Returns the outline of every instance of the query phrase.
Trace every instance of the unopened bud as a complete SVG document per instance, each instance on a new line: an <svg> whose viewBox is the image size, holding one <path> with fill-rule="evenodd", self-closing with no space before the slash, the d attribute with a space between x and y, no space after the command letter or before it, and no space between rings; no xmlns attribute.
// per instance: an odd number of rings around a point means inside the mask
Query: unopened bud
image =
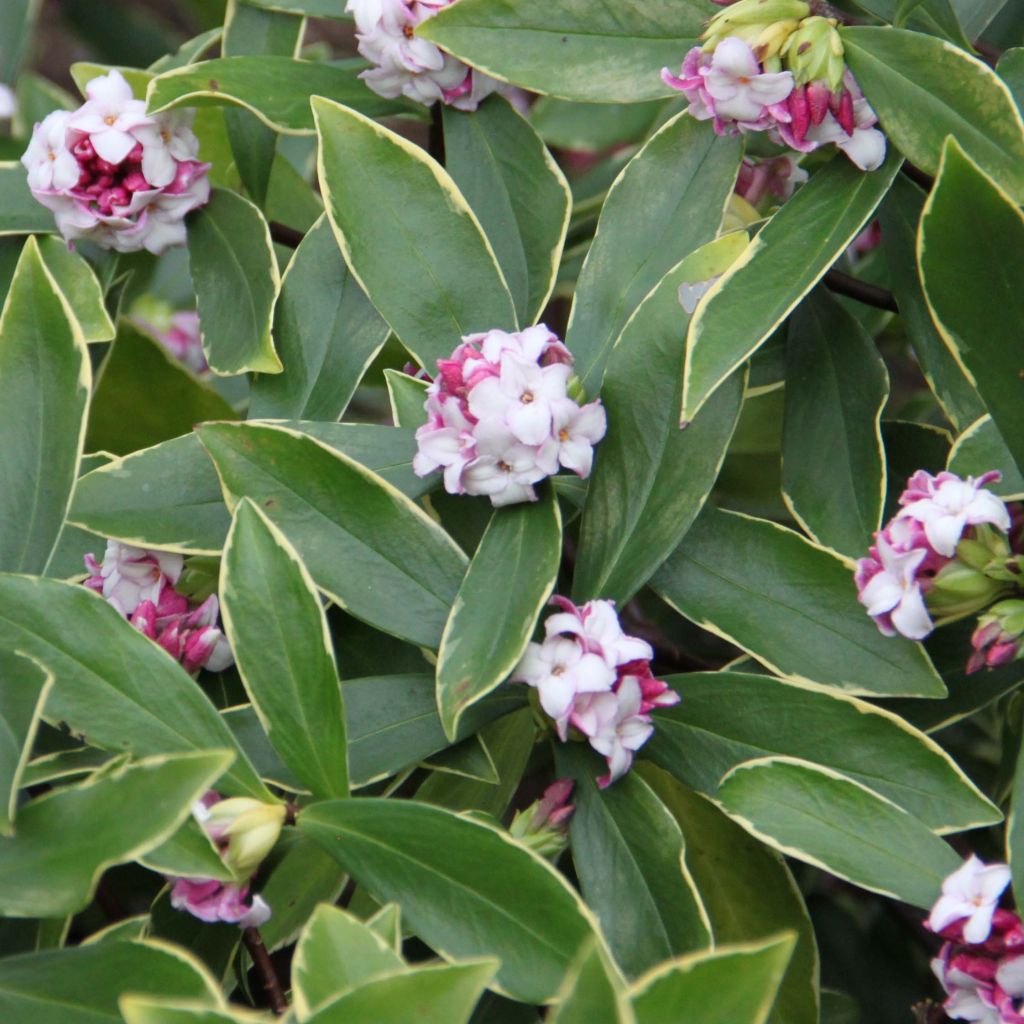
<svg viewBox="0 0 1024 1024"><path fill-rule="evenodd" d="M985 667L994 668L1020 658L1022 654L1022 636L1024 632L1024 600L1008 599L997 603L980 616L971 640L974 651L968 662L967 669L968 675Z"/></svg>
<svg viewBox="0 0 1024 1024"><path fill-rule="evenodd" d="M210 837L221 844L226 843L223 859L236 879L243 881L249 879L276 843L284 823L287 811L283 804L269 804L250 798L230 798L218 802L208 809L202 823Z"/></svg>
<svg viewBox="0 0 1024 1024"><path fill-rule="evenodd" d="M566 834L568 821L575 809L569 802L575 782L569 778L556 781L547 788L542 798L517 813L509 827L510 834L542 856L553 860L561 853L567 844Z"/></svg>
<svg viewBox="0 0 1024 1024"><path fill-rule="evenodd" d="M949 621L976 613L986 608L1006 593L1006 585L980 570L969 565L957 558L951 561L940 570L926 596L928 609L937 620Z"/></svg>
<svg viewBox="0 0 1024 1024"><path fill-rule="evenodd" d="M705 52L710 52L724 39L731 36L740 38L755 50L762 34L769 34L764 42L769 42L773 28L779 23L786 23L790 25L785 35L792 31L800 21L810 14L809 4L800 0L738 0L713 17L701 38L705 44L703 48ZM779 43L780 47L785 44L785 37Z"/></svg>
<svg viewBox="0 0 1024 1024"><path fill-rule="evenodd" d="M837 92L842 85L845 70L844 51L842 40L837 30L835 20L816 16L804 20L796 31L789 35L783 56L798 86L814 81L824 81L832 92Z"/></svg>

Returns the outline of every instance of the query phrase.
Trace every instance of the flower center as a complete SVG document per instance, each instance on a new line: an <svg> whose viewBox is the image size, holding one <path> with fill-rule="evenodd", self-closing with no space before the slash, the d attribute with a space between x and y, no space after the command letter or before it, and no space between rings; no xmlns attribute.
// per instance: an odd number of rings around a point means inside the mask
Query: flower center
<svg viewBox="0 0 1024 1024"><path fill-rule="evenodd" d="M741 84L745 85L749 85L751 81L750 77L746 76L738 76L737 81Z"/></svg>
<svg viewBox="0 0 1024 1024"><path fill-rule="evenodd" d="M412 39L414 35L414 30L412 25L407 23L403 26L402 31L404 36L408 39Z"/></svg>
<svg viewBox="0 0 1024 1024"><path fill-rule="evenodd" d="M171 137L169 132L164 128L160 133L161 139L165 144L169 144Z"/></svg>
<svg viewBox="0 0 1024 1024"><path fill-rule="evenodd" d="M522 404L530 404L534 401L534 397L532 393L526 390L522 395L520 400Z"/></svg>
<svg viewBox="0 0 1024 1024"><path fill-rule="evenodd" d="M503 460L499 460L497 464L497 468L504 473L511 473L511 467L508 463Z"/></svg>
<svg viewBox="0 0 1024 1024"><path fill-rule="evenodd" d="M104 123L111 127L115 125L117 120L116 115L109 115L104 118Z"/></svg>
<svg viewBox="0 0 1024 1024"><path fill-rule="evenodd" d="M569 441L569 434L568 429L564 428L559 431L558 437L560 441L565 442Z"/></svg>

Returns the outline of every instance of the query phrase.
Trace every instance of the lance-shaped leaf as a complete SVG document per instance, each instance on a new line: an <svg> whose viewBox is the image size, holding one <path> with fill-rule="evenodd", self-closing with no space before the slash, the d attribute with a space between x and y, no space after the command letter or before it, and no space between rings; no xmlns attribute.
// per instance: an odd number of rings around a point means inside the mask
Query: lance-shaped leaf
<svg viewBox="0 0 1024 1024"><path fill-rule="evenodd" d="M1008 87L1019 111L1024 107L1024 47L1014 47L1004 51L999 59L996 68L998 74Z"/></svg>
<svg viewBox="0 0 1024 1024"><path fill-rule="evenodd" d="M772 754L793 756L840 772L899 805L937 832L952 832L994 824L1002 818L998 809L977 789L939 745L895 715L858 699L765 676L735 672L712 672L669 677L668 681L683 698L677 706L658 711L656 731L643 753L692 788L714 795L723 776L742 762Z"/></svg>
<svg viewBox="0 0 1024 1024"><path fill-rule="evenodd" d="M576 962L568 974L548 1019L551 1024L636 1024L621 976L602 945L595 940L584 945Z"/></svg>
<svg viewBox="0 0 1024 1024"><path fill-rule="evenodd" d="M886 472L881 432L881 415L889 394L888 373L873 341L860 323L823 289L818 289L801 304L789 323L786 344L786 378L782 465L784 495L795 518L814 539L853 559L864 554L880 524L886 493Z"/></svg>
<svg viewBox="0 0 1024 1024"><path fill-rule="evenodd" d="M636 768L676 819L685 837L688 865L709 916L716 944L758 942L787 930L796 935L797 941L769 1019L772 1024L819 1024L818 988L819 962L813 926L799 888L783 858L748 834L713 805L653 765L641 762Z"/></svg>
<svg viewBox="0 0 1024 1024"><path fill-rule="evenodd" d="M202 690L171 657L137 630L101 597L81 585L0 573L0 648L21 652L46 666L56 679L46 703L46 718L66 722L73 731L87 735L92 745L141 756L221 749L234 751L237 757L225 773L220 787L233 794L272 799ZM64 624L58 631L52 625L58 621Z"/></svg>
<svg viewBox="0 0 1024 1024"><path fill-rule="evenodd" d="M106 451L118 455L130 453L176 437L190 430L198 421L236 419L235 412L225 399L200 379L150 335L128 321L119 322L117 336L99 369L88 422L86 451Z"/></svg>
<svg viewBox="0 0 1024 1024"><path fill-rule="evenodd" d="M437 666L437 703L447 737L454 739L464 710L497 687L518 663L533 632L539 613L554 588L561 557L561 516L553 488L547 487L538 502L496 509L460 587L442 637Z"/></svg>
<svg viewBox="0 0 1024 1024"><path fill-rule="evenodd" d="M957 439L949 453L948 469L960 476L979 476L993 469L999 470L1002 475L1000 480L991 482L985 486L1005 499L1018 499L1024 495L1024 475L1018 467L990 416L986 415L968 427Z"/></svg>
<svg viewBox="0 0 1024 1024"><path fill-rule="evenodd" d="M30 1021L34 1024L122 1024L117 1001L125 989L126 979L131 979L134 993L203 1001L209 1005L220 1005L223 1001L219 985L201 962L182 949L166 943L127 940L82 945L5 958L0 963L0 1017L12 1021Z"/></svg>
<svg viewBox="0 0 1024 1024"><path fill-rule="evenodd" d="M416 966L368 981L328 1003L308 1018L309 1024L406 1024L412 1011L425 1024L467 1024L483 991L494 976L497 964L494 959L473 962Z"/></svg>
<svg viewBox="0 0 1024 1024"><path fill-rule="evenodd" d="M138 858L139 863L153 870L169 876L203 879L213 878L228 882L235 880L230 869L220 856L220 852L194 817L188 817L171 837Z"/></svg>
<svg viewBox="0 0 1024 1024"><path fill-rule="evenodd" d="M715 799L721 808L753 835L787 855L816 866L861 887L922 907L931 907L940 892L942 880L962 863L959 855L920 820L846 776L795 758L770 757L749 761L733 770L722 782Z"/></svg>
<svg viewBox="0 0 1024 1024"><path fill-rule="evenodd" d="M1007 87L995 73L979 59L942 40L917 32L857 25L841 30L847 62L881 121L881 126L892 142L908 159L932 175L937 171L946 137L953 134L967 153L1001 182L1017 201L1024 201L1024 124Z"/></svg>
<svg viewBox="0 0 1024 1024"><path fill-rule="evenodd" d="M388 337L389 329L353 278L340 253L330 225L324 215L308 233L295 252L284 275L274 321L274 337L284 368L280 374L259 374L253 383L249 417L336 420L342 415L366 369Z"/></svg>
<svg viewBox="0 0 1024 1024"><path fill-rule="evenodd" d="M23 249L0 318L0 428L5 439L0 467L0 568L10 571L43 573L61 532L79 467L91 381L90 361L85 339L70 307L44 263L36 240L30 237Z"/></svg>
<svg viewBox="0 0 1024 1024"><path fill-rule="evenodd" d="M633 102L671 95L657 73L666 64L676 71L683 57L701 33L714 8L701 0L646 0L608 7L579 0L498 0L462 0L459 9L444 10L419 26L416 32L483 71L536 92L575 100L597 102Z"/></svg>
<svg viewBox="0 0 1024 1024"><path fill-rule="evenodd" d="M933 322L924 293L917 265L917 231L926 195L904 175L898 175L880 210L879 217L885 244L883 249L887 262L891 286L898 302L901 319L925 378L950 421L962 431L986 412L984 404L962 371Z"/></svg>
<svg viewBox="0 0 1024 1024"><path fill-rule="evenodd" d="M689 422L706 399L732 371L759 348L822 277L860 231L886 193L901 163L899 156L893 153L879 170L866 174L844 158L837 156L771 218L738 261L704 294L689 325L683 388L683 422Z"/></svg>
<svg viewBox="0 0 1024 1024"><path fill-rule="evenodd" d="M344 708L326 617L311 577L287 539L249 500L241 500L235 511L235 519L225 547L219 591L224 622L241 677L267 736L283 760L317 800L348 795L348 779Z"/></svg>
<svg viewBox="0 0 1024 1024"><path fill-rule="evenodd" d="M160 74L149 83L147 97L148 108L154 113L174 108L230 105L246 108L274 131L290 134L313 134L314 126L309 100L311 95L328 96L371 117L380 117L403 113L417 113L409 101L384 99L369 89L357 76L370 65L361 59L347 60L334 63L300 60L269 54L256 56L232 56L200 62Z"/></svg>
<svg viewBox="0 0 1024 1024"><path fill-rule="evenodd" d="M247 0L251 6L313 17L336 18L344 18L344 14L333 0L251 0Z"/></svg>
<svg viewBox="0 0 1024 1024"><path fill-rule="evenodd" d="M651 584L666 601L697 624L737 644L781 677L809 680L853 693L890 696L942 696L946 690L922 647L905 639L884 637L857 601L851 567L796 533L773 523L707 506L680 545L654 577Z"/></svg>
<svg viewBox="0 0 1024 1024"><path fill-rule="evenodd" d="M448 358L462 336L494 328L515 329L516 321L512 298L493 251L478 220L449 174L420 148L355 111L317 96L312 101L319 139L319 178L328 214L339 245L356 280L408 350L429 370L438 358Z"/></svg>
<svg viewBox="0 0 1024 1024"><path fill-rule="evenodd" d="M593 242L579 276L565 341L576 358L576 369L589 395L597 394L611 350L633 312L669 271L689 254L716 237L739 170L741 150L737 140L718 137L694 119L682 113L664 125L622 171L607 194Z"/></svg>
<svg viewBox="0 0 1024 1024"><path fill-rule="evenodd" d="M436 648L466 568L466 557L446 533L416 505L374 473L318 441L288 429L251 424L201 426L200 437L217 468L227 501L233 507L242 496L252 499L293 544L321 590L351 613L390 634Z"/></svg>
<svg viewBox="0 0 1024 1024"><path fill-rule="evenodd" d="M615 958L627 977L634 978L670 957L708 947L712 942L709 920L686 864L683 836L674 818L640 777L632 772L604 791L597 786L596 778L604 764L582 744L568 744L555 750L559 775L575 778L572 799L575 809L569 825L573 862L587 905L595 912Z"/></svg>
<svg viewBox="0 0 1024 1024"><path fill-rule="evenodd" d="M52 917L81 910L88 904L100 874L107 867L135 859L168 838L189 815L193 803L220 777L232 758L229 752L203 753L156 757L137 762L74 786L63 787L30 802L19 810L16 835L12 838L0 837L0 909L5 915Z"/></svg>
<svg viewBox="0 0 1024 1024"><path fill-rule="evenodd" d="M66 298L87 342L108 341L115 336L115 328L105 306L103 291L94 271L87 261L60 239L53 237L43 237L38 240L39 251L54 281Z"/></svg>
<svg viewBox="0 0 1024 1024"><path fill-rule="evenodd" d="M77 483L69 520L93 532L140 546L203 554L219 554L231 522L216 471L197 435L192 433L110 462L106 474L90 472ZM414 445L411 431L375 425L304 421L274 421L274 426L287 427L315 438L331 448L350 456L413 498L423 493L433 485L415 476L410 466Z"/></svg>
<svg viewBox="0 0 1024 1024"><path fill-rule="evenodd" d="M53 683L53 677L46 669L11 650L0 652L0 835L9 835L13 832L19 789L46 697Z"/></svg>
<svg viewBox="0 0 1024 1024"><path fill-rule="evenodd" d="M587 491L573 583L574 596L581 601L603 596L623 603L643 586L685 534L709 494L720 469L740 411L744 384L741 372L717 394L687 430L678 429L681 387L678 369L683 354L687 317L679 301L679 287L703 281L724 271L745 244L746 236L739 232L706 245L669 272L634 313L612 351L601 392L611 428L596 452L596 466Z"/></svg>
<svg viewBox="0 0 1024 1024"><path fill-rule="evenodd" d="M258 207L237 193L223 189L215 189L208 204L189 216L188 244L190 269L197 297L203 348L210 367L215 373L230 375L247 371L280 372L282 365L275 351L271 335L274 307L280 286L280 277L267 223Z"/></svg>
<svg viewBox="0 0 1024 1024"><path fill-rule="evenodd" d="M636 982L630 993L637 1024L672 1024L684 1020L699 1020L704 1024L763 1024L767 1020L792 953L794 939L790 932L763 942L723 947L710 952L695 954L661 966Z"/></svg>
<svg viewBox="0 0 1024 1024"><path fill-rule="evenodd" d="M56 228L53 213L36 200L28 187L25 168L17 161L2 161L0 165L0 235L44 234L54 232Z"/></svg>
<svg viewBox="0 0 1024 1024"><path fill-rule="evenodd" d="M129 994L121 997L119 1005L124 1024L248 1024L251 1018L237 1016L228 1011L189 1001L181 1002L174 1000L154 1000L148 997L139 997Z"/></svg>
<svg viewBox="0 0 1024 1024"><path fill-rule="evenodd" d="M521 323L533 324L544 308L555 282L570 215L571 195L563 173L529 123L502 97L494 96L473 112L462 112L446 106L443 111L447 169L476 214L495 252L511 294Z"/></svg>
<svg viewBox="0 0 1024 1024"><path fill-rule="evenodd" d="M593 926L579 898L552 866L502 832L446 810L417 802L374 799L324 802L301 812L298 826L315 838L379 901L398 901L411 928L428 944L452 957L497 956L502 962L496 978L504 990L520 1001L540 1002L553 998L584 940L593 936Z"/></svg>
<svg viewBox="0 0 1024 1024"><path fill-rule="evenodd" d="M393 421L397 426L415 429L424 422L426 388L430 385L426 381L386 367L384 374Z"/></svg>
<svg viewBox="0 0 1024 1024"><path fill-rule="evenodd" d="M925 292L935 321L956 360L983 399L1018 468L1024 470L1024 424L1019 413L1024 394L1024 342L1014 326L1024 314L1024 267L1006 256L1024 248L1024 218L1016 203L973 163L954 139L949 140L944 150L938 178L923 212L918 239L918 255Z"/></svg>
<svg viewBox="0 0 1024 1024"><path fill-rule="evenodd" d="M365 923L343 909L322 904L314 912L307 923L297 944L292 963L292 974L295 1008L298 1019L303 1022L319 1007L343 993L376 977L402 970L405 965L401 958L387 942Z"/></svg>

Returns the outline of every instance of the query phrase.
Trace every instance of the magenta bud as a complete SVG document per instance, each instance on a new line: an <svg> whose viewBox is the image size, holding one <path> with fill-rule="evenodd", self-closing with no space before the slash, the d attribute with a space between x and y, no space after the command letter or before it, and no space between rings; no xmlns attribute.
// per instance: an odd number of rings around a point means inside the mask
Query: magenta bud
<svg viewBox="0 0 1024 1024"><path fill-rule="evenodd" d="M837 109L833 111L834 115L842 128L847 134L852 136L856 129L853 97L849 90L844 88L839 95Z"/></svg>
<svg viewBox="0 0 1024 1024"><path fill-rule="evenodd" d="M136 192L149 190L150 186L143 175L140 171L133 171L124 177L123 183L124 187L130 192Z"/></svg>
<svg viewBox="0 0 1024 1024"><path fill-rule="evenodd" d="M832 92L824 81L818 80L810 83L806 86L807 98L810 117L812 124L816 126L820 125L829 111Z"/></svg>
<svg viewBox="0 0 1024 1024"><path fill-rule="evenodd" d="M72 147L72 151L75 157L82 161L92 161L95 157L95 151L89 138L85 137L78 142Z"/></svg>
<svg viewBox="0 0 1024 1024"><path fill-rule="evenodd" d="M804 142L808 130L811 124L811 119L806 86L798 86L793 89L786 101L787 107L792 118L790 130L798 143Z"/></svg>
<svg viewBox="0 0 1024 1024"><path fill-rule="evenodd" d="M101 174L112 175L116 174L120 165L110 163L97 156L94 162L95 170Z"/></svg>

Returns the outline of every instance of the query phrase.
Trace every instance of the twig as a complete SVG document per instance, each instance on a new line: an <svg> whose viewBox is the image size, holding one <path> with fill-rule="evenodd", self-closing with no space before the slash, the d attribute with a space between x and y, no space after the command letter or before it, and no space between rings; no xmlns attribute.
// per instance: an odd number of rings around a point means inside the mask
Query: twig
<svg viewBox="0 0 1024 1024"><path fill-rule="evenodd" d="M269 225L271 237L273 241L290 248L297 248L302 241L304 237L303 233L286 225L272 220Z"/></svg>
<svg viewBox="0 0 1024 1024"><path fill-rule="evenodd" d="M866 305L895 313L900 311L894 295L888 290L856 278L844 272L833 269L826 273L824 282L830 290Z"/></svg>
<svg viewBox="0 0 1024 1024"><path fill-rule="evenodd" d="M270 1006L274 1013L280 1016L288 1011L288 1003L275 968L258 929L254 927L246 927L243 931L243 942L263 980L263 987L267 995Z"/></svg>
<svg viewBox="0 0 1024 1024"><path fill-rule="evenodd" d="M431 119L428 138L428 153L444 167L446 160L446 155L444 135L442 105L438 101L431 109Z"/></svg>

